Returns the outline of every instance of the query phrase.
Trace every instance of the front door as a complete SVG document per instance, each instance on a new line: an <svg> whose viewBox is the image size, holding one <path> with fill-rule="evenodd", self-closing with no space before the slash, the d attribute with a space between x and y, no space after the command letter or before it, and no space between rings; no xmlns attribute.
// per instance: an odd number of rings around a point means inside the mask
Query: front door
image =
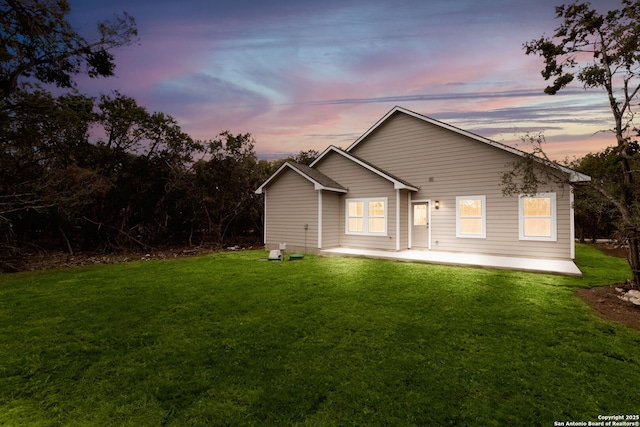
<svg viewBox="0 0 640 427"><path fill-rule="evenodd" d="M430 245L429 244L429 202L417 202L412 204L412 248L419 248L428 249Z"/></svg>

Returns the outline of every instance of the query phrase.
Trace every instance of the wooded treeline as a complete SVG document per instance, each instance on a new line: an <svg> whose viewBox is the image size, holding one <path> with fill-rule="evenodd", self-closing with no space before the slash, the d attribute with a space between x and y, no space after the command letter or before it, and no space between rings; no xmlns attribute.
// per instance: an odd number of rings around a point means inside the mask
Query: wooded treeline
<svg viewBox="0 0 640 427"><path fill-rule="evenodd" d="M254 192L275 165L257 159L252 135L223 132L207 141L196 141L183 131L173 118L161 112L149 112L129 96L115 92L95 98L79 93L75 80L80 73L93 78L113 76L116 65L111 50L136 42L137 32L134 18L125 13L97 24L94 39L88 39L76 32L66 19L71 7L66 0L0 0L0 218L0 263L4 270L12 270L23 253L61 248L71 254L79 250L115 251L133 248L146 249L168 244L220 246L246 236L261 238L262 206Z"/></svg>
<svg viewBox="0 0 640 427"><path fill-rule="evenodd" d="M221 245L238 236L261 235L261 204L254 191L271 171L272 163L257 160L252 135L223 132L211 141L196 141L182 131L174 119L162 113L150 113L132 98L116 93L95 99L81 95L67 95L56 98L43 91L17 93L12 99L12 111L0 115L0 139L3 151L0 160L0 231L4 251L21 251L30 245L46 249L63 248L70 253L79 250L115 250L134 247L147 248L168 243Z"/></svg>
<svg viewBox="0 0 640 427"><path fill-rule="evenodd" d="M574 207L575 211L576 236L580 241L589 242L594 242L598 239L610 239L623 245L626 240L626 230L620 209L616 205L615 201L621 199L624 191L630 194L633 200L640 200L640 186L636 185L625 188L623 173L621 172L619 155L615 147L609 147L600 152L588 154L581 158L569 163L569 166L592 177L590 185L581 187L576 191ZM627 152L631 170L640 172L640 147L636 141L630 143ZM605 197L599 192L592 190L593 185L598 185L607 189L612 198Z"/></svg>

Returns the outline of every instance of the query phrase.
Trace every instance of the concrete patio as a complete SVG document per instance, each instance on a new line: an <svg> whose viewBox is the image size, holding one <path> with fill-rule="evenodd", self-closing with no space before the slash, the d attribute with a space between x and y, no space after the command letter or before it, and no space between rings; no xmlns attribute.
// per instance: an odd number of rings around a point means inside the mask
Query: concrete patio
<svg viewBox="0 0 640 427"><path fill-rule="evenodd" d="M582 273L572 261L565 260L511 257L435 251L419 250L390 251L344 248L323 249L320 254L330 256L347 256L373 258L404 261L423 262L428 263L482 267L559 274L573 276L582 276Z"/></svg>

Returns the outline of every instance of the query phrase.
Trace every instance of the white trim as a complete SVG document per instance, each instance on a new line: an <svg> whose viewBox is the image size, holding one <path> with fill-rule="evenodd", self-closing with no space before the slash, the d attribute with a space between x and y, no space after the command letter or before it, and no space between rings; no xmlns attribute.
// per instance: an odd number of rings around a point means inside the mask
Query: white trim
<svg viewBox="0 0 640 427"><path fill-rule="evenodd" d="M263 216L264 214L263 223L263 244L265 244L266 246L267 240L267 193L265 188L264 191L264 209Z"/></svg>
<svg viewBox="0 0 640 427"><path fill-rule="evenodd" d="M476 195L472 196L456 196L456 238L478 238L482 239L486 238L486 196L482 195ZM480 234L463 234L460 229L460 200L481 200L481 222L482 230Z"/></svg>
<svg viewBox="0 0 640 427"><path fill-rule="evenodd" d="M419 191L419 188L406 184L391 176L344 151L334 146L329 146L326 150L317 157L310 165L310 167L314 167L316 163L322 159L330 152L334 152L339 154L364 168L385 179L393 183L394 185L394 189L407 189L413 191Z"/></svg>
<svg viewBox="0 0 640 427"><path fill-rule="evenodd" d="M325 190L332 191L340 193L345 193L349 192L346 189L330 187L325 186L320 183L304 173L287 162L285 162L280 168L269 177L259 188L255 190L255 194L262 194L265 190L267 185L276 177L287 167L297 173L301 176L309 181L314 184L314 190Z"/></svg>
<svg viewBox="0 0 640 427"><path fill-rule="evenodd" d="M396 250L400 251L400 204L401 200L400 195L400 191L398 188L396 191Z"/></svg>
<svg viewBox="0 0 640 427"><path fill-rule="evenodd" d="M407 224L408 236L407 245L408 249L411 249L412 245L412 193L408 193L407 206Z"/></svg>
<svg viewBox="0 0 640 427"><path fill-rule="evenodd" d="M575 200L573 188L570 188L570 255L571 259L575 260L575 217L574 219L575 213L574 204Z"/></svg>
<svg viewBox="0 0 640 427"><path fill-rule="evenodd" d="M323 214L323 207L322 203L323 201L322 190L318 190L318 234L317 241L318 241L317 245L318 249L322 249L322 231L323 217L322 212Z"/></svg>
<svg viewBox="0 0 640 427"><path fill-rule="evenodd" d="M370 128L344 151L349 152L396 112L400 112L423 121L462 135L477 141L500 149L522 157L527 156L528 153L483 137L464 130L417 113L398 106L396 106ZM540 162L554 168L558 169L564 173L568 174L571 182L590 181L591 179L589 176L555 163L544 160L545 159L535 158Z"/></svg>
<svg viewBox="0 0 640 427"><path fill-rule="evenodd" d="M388 236L388 197L375 197L373 198L351 198L345 199L345 234L351 235L372 236ZM379 233L371 232L368 231L368 206L369 202L375 202L378 201L384 201L384 231ZM349 231L349 202L363 202L363 232L357 232Z"/></svg>
<svg viewBox="0 0 640 427"><path fill-rule="evenodd" d="M431 250L432 248L432 207L433 205L430 198L427 201L429 207L428 212L428 249Z"/></svg>
<svg viewBox="0 0 640 427"><path fill-rule="evenodd" d="M557 241L557 212L556 193L539 193L532 196L523 195L519 195L518 199L519 201L519 239L525 241ZM524 231L524 205L523 200L526 198L549 198L551 203L550 210L551 210L550 223L550 236L525 236Z"/></svg>

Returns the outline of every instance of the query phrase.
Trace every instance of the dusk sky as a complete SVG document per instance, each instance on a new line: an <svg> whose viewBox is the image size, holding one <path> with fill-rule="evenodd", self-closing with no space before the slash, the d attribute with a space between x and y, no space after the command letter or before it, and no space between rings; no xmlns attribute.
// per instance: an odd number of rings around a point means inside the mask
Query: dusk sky
<svg viewBox="0 0 640 427"><path fill-rule="evenodd" d="M396 105L513 146L523 134L543 132L547 140L546 149L553 159L585 155L616 143L610 133L597 133L612 126L603 92L587 93L577 82L556 97L543 94L546 83L539 74L543 66L540 57L524 55L523 43L552 32L561 23L555 19L555 8L563 0L430 0L392 1L370 0L277 1L248 0L226 1L192 0L114 0L106 2L71 1L71 22L85 37L95 36L95 24L125 10L137 19L139 43L116 50L116 77L98 80L80 79L79 90L92 96L117 90L136 99L151 112L160 111L175 117L184 131L197 139L212 139L223 130L254 135L257 153L262 157L277 158L308 149L324 150L329 144L345 148ZM596 0L591 3L602 12L621 6L615 0Z"/></svg>

